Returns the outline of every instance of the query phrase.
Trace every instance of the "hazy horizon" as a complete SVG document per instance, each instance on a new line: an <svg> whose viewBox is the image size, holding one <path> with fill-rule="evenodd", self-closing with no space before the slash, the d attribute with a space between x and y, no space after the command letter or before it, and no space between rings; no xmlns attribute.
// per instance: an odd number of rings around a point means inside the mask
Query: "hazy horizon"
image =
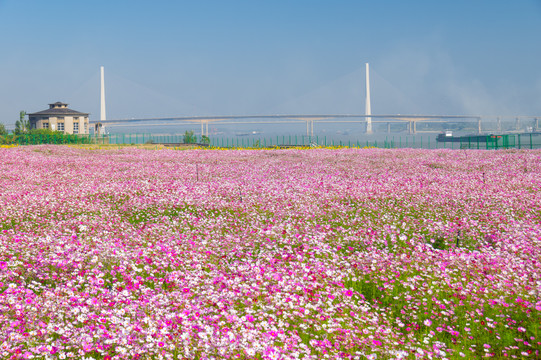
<svg viewBox="0 0 541 360"><path fill-rule="evenodd" d="M541 46L537 37L541 32L541 0L436 2L430 1L275 1L271 2L233 1L229 2L115 1L74 2L62 0L44 2L0 0L0 45L3 55L0 59L1 96L0 122L12 127L21 109L32 113L45 109L50 102L63 101L76 110L90 113L91 121L99 117L99 66L105 66L108 119L174 116L309 113L364 113L364 63L370 63L372 110L373 114L393 114L541 115Z"/></svg>

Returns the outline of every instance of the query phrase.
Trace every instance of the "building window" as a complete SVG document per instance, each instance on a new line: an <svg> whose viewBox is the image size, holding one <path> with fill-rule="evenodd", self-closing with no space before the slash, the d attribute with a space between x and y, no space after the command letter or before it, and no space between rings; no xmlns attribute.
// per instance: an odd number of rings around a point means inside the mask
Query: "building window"
<svg viewBox="0 0 541 360"><path fill-rule="evenodd" d="M58 129L58 131L63 131L65 130L64 125L64 123L63 122L59 122L57 125Z"/></svg>
<svg viewBox="0 0 541 360"><path fill-rule="evenodd" d="M64 117L59 117L58 116L57 121L64 121Z"/></svg>
<svg viewBox="0 0 541 360"><path fill-rule="evenodd" d="M73 128L73 134L78 134L79 132L79 125L78 121L76 124L74 121Z"/></svg>
<svg viewBox="0 0 541 360"><path fill-rule="evenodd" d="M84 125L84 133L87 134L88 132L88 122L85 122Z"/></svg>
<svg viewBox="0 0 541 360"><path fill-rule="evenodd" d="M43 122L43 129L49 129L49 123L47 122Z"/></svg>

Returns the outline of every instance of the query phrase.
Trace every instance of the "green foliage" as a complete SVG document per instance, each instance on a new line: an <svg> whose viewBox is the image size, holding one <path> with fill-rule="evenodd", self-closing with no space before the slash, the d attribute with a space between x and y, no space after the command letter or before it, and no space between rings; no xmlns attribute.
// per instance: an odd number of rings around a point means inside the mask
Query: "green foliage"
<svg viewBox="0 0 541 360"><path fill-rule="evenodd" d="M15 129L14 133L17 135L29 132L30 128L30 126L29 121L25 119L26 113L25 111L20 111L19 118L20 119L16 121L15 125Z"/></svg>
<svg viewBox="0 0 541 360"><path fill-rule="evenodd" d="M447 245L444 237L442 236L439 236L435 237L431 243L431 244L434 249L443 250L447 249Z"/></svg>
<svg viewBox="0 0 541 360"><path fill-rule="evenodd" d="M202 135L201 138L201 143L204 144L210 144L210 140L208 136Z"/></svg>
<svg viewBox="0 0 541 360"><path fill-rule="evenodd" d="M4 124L0 123L0 136L6 136L8 133L6 129Z"/></svg>
<svg viewBox="0 0 541 360"><path fill-rule="evenodd" d="M53 131L49 129L32 129L24 133L16 133L2 136L0 133L0 144L36 145L41 144L89 144L91 140L88 136L81 136L69 134L65 134L60 131Z"/></svg>
<svg viewBox="0 0 541 360"><path fill-rule="evenodd" d="M184 143L190 144L197 143L197 138L193 130L187 131L189 130L187 130L184 135Z"/></svg>
<svg viewBox="0 0 541 360"><path fill-rule="evenodd" d="M187 144L193 144L197 143L197 138L194 133L193 130L186 130L186 131L184 134L184 143Z"/></svg>
<svg viewBox="0 0 541 360"><path fill-rule="evenodd" d="M55 131L48 129L32 129L28 131L29 136L30 135L39 135L52 136L63 135L65 134L61 131Z"/></svg>

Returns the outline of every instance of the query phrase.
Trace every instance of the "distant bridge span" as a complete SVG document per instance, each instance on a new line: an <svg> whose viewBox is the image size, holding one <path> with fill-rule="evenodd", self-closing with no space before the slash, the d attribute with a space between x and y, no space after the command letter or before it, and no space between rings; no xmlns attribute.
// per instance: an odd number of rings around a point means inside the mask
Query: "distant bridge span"
<svg viewBox="0 0 541 360"><path fill-rule="evenodd" d="M199 123L201 127L201 134L208 136L208 123L219 122L224 125L229 124L277 124L306 122L307 135L313 136L314 132L314 122L325 123L363 123L370 124L374 122L394 123L399 122L408 122L410 133L416 133L416 123L421 121L426 122L443 122L451 120L477 121L479 132L481 132L481 116L465 115L404 115L400 114L382 115L348 114L311 114L305 115L295 114L275 115L236 115L214 116L192 116L145 118L117 119L112 119L100 121L92 121L98 131L101 126L105 125L120 126L132 123L143 122L162 122L160 125Z"/></svg>

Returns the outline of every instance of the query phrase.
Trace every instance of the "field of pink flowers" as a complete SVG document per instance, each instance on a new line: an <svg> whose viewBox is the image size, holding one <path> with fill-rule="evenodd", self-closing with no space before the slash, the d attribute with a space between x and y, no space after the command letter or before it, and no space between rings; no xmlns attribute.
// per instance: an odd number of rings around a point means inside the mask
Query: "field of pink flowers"
<svg viewBox="0 0 541 360"><path fill-rule="evenodd" d="M0 359L183 359L384 359L539 358L541 346L541 151L380 150L376 149L227 151L115 150L86 150L66 147L38 146L0 149Z"/></svg>

